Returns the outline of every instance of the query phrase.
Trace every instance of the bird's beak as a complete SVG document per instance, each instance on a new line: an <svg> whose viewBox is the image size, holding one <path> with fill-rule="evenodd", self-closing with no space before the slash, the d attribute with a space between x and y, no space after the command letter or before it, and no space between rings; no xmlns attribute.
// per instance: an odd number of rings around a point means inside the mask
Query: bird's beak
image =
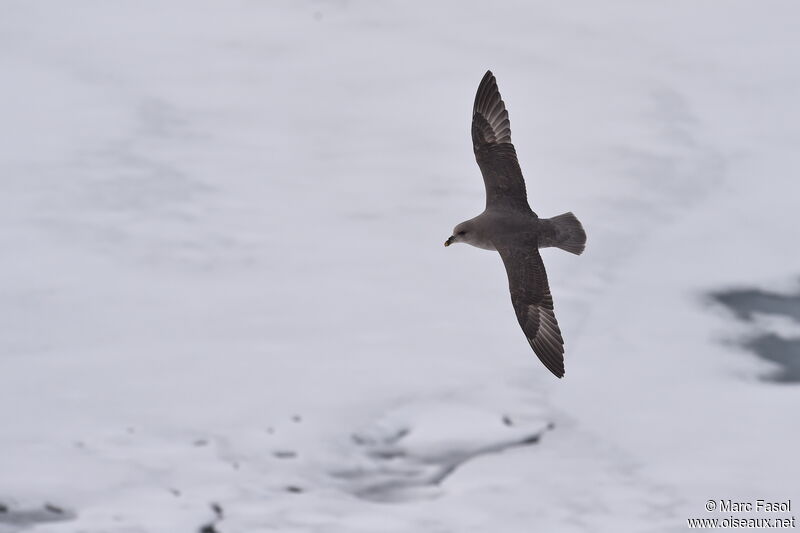
<svg viewBox="0 0 800 533"><path fill-rule="evenodd" d="M445 241L444 246L446 247L450 245L454 242L455 238L455 236L451 236Z"/></svg>

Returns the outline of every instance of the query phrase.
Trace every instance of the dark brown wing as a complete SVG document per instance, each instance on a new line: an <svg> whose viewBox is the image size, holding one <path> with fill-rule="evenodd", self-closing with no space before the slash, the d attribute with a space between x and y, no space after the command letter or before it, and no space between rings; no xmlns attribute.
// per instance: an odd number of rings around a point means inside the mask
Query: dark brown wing
<svg viewBox="0 0 800 533"><path fill-rule="evenodd" d="M520 325L533 350L545 366L559 378L564 377L564 342L554 314L554 309L544 265L538 250L534 247L528 248L498 248L507 272L512 302Z"/></svg>
<svg viewBox="0 0 800 533"><path fill-rule="evenodd" d="M487 71L480 84L476 94L473 110L472 133L474 152L485 183L487 208L500 207L529 212L525 184L511 139L510 124L508 113L497 87L496 81L491 71Z"/></svg>

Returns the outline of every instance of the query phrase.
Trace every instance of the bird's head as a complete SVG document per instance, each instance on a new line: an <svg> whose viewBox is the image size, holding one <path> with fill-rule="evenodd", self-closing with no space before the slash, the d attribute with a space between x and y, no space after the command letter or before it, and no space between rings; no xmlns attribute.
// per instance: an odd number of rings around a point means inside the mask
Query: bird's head
<svg viewBox="0 0 800 533"><path fill-rule="evenodd" d="M454 228L453 233L449 238L445 241L444 246L448 246L454 243L459 242L464 242L467 240L471 230L471 225L470 221L466 221L459 224Z"/></svg>

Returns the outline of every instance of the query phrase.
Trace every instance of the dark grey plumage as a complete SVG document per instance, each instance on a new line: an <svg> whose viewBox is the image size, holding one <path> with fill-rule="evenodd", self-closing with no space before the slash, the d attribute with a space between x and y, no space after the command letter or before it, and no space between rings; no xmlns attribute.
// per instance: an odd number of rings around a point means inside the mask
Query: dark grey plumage
<svg viewBox="0 0 800 533"><path fill-rule="evenodd" d="M545 366L556 376L564 377L564 341L556 318L544 265L538 248L554 246L578 255L584 251L586 235L578 219L570 212L548 219L540 219L528 204L525 183L511 139L510 120L493 75L488 70L478 87L473 108L472 135L474 152L483 177L486 191L486 206L483 213L456 226L452 236L445 242L446 246L456 242L464 242L480 248L498 251L506 268L512 302L519 323L531 347Z"/></svg>
<svg viewBox="0 0 800 533"><path fill-rule="evenodd" d="M493 75L488 70L478 89L473 107L472 136L475 156L484 178L486 193L486 208L505 206L525 212L531 212L527 201L525 184L514 147L511 141L510 120Z"/></svg>
<svg viewBox="0 0 800 533"><path fill-rule="evenodd" d="M498 249L505 266L508 277L512 303L519 323L530 345L541 361L552 373L559 377L564 376L564 342L554 312L553 302L544 265L537 248L529 247L502 247Z"/></svg>

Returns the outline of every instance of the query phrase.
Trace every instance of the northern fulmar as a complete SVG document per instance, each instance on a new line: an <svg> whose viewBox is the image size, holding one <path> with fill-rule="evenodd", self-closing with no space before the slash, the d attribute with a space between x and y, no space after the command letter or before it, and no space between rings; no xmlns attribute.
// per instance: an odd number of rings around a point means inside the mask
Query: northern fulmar
<svg viewBox="0 0 800 533"><path fill-rule="evenodd" d="M554 312L554 307L543 262L538 249L546 247L556 247L577 255L585 251L586 235L580 221L570 212L547 219L539 218L528 204L525 183L511 138L509 117L492 72L487 70L478 88L474 102L471 128L474 152L484 180L486 195L486 208L481 214L456 226L444 246L461 242L480 248L499 252L507 273L512 303L519 323L532 349L547 368L559 378L564 377L564 342Z"/></svg>

